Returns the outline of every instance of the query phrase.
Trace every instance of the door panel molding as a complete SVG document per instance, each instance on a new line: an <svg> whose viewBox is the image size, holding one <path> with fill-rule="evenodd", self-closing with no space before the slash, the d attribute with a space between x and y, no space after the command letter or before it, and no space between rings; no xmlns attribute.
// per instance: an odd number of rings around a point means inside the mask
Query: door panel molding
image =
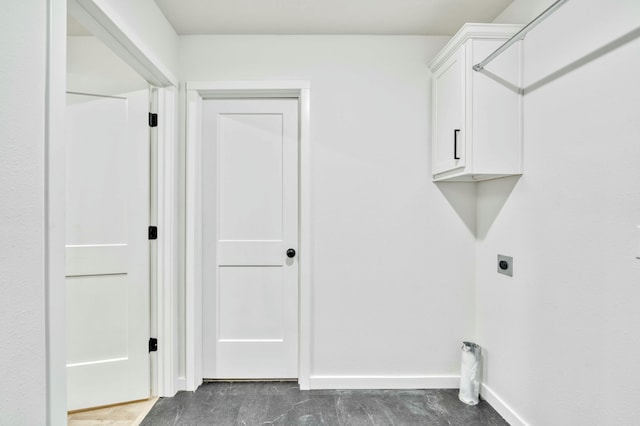
<svg viewBox="0 0 640 426"><path fill-rule="evenodd" d="M105 244L103 245L85 245L79 246L67 245L65 251L66 273L66 277L75 276L103 275L114 274L122 274L127 272L127 266L128 262L127 253L128 248L126 244Z"/></svg>
<svg viewBox="0 0 640 426"><path fill-rule="evenodd" d="M312 285L311 220L311 152L309 127L310 117L310 82L302 80L290 81L243 81L187 82L186 87L186 223L186 254L185 265L186 287L186 390L195 390L202 382L202 317L202 218L201 214L202 190L202 180L200 163L202 144L202 99L257 98L298 98L299 112L299 251L299 302L298 379L301 389L309 389L309 381L311 369L311 289Z"/></svg>

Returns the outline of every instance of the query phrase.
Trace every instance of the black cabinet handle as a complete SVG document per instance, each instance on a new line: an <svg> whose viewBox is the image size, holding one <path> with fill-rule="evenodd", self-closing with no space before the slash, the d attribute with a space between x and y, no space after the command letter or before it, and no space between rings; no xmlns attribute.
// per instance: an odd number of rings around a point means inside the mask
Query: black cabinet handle
<svg viewBox="0 0 640 426"><path fill-rule="evenodd" d="M296 251L294 249L290 248L291 249L288 249L286 253L287 257L292 258L296 255Z"/></svg>
<svg viewBox="0 0 640 426"><path fill-rule="evenodd" d="M454 132L454 149L453 156L455 160L459 160L460 158L459 156L458 158L457 147L457 140L458 132L460 132L460 129L455 129Z"/></svg>

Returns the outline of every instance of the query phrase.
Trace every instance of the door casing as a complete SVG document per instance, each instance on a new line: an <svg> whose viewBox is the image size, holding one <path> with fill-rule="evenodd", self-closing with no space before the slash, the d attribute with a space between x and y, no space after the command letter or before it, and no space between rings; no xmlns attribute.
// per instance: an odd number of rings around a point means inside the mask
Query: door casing
<svg viewBox="0 0 640 426"><path fill-rule="evenodd" d="M186 87L186 115L185 119L186 135L186 236L185 273L186 325L186 390L195 390L202 382L202 329L203 325L202 302L202 207L201 149L202 145L202 100L207 99L278 98L289 98L298 99L299 111L299 284L299 345L298 349L299 365L298 380L301 389L310 389L309 379L311 374L311 289L312 285L311 220L311 191L312 187L310 162L311 158L310 131L310 82L305 80L292 81L243 81L187 82Z"/></svg>

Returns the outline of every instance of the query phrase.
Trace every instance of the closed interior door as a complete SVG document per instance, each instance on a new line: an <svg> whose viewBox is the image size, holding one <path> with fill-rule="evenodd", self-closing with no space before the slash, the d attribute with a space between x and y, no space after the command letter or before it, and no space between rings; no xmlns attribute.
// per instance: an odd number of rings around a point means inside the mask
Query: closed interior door
<svg viewBox="0 0 640 426"><path fill-rule="evenodd" d="M298 101L291 99L240 100L206 100L203 106L203 119L204 223L209 225L205 241L210 241L212 257L203 259L205 264L215 261L215 270L204 283L203 374L205 378L228 379L298 378L298 259L298 167ZM210 172L213 165L216 173Z"/></svg>
<svg viewBox="0 0 640 426"><path fill-rule="evenodd" d="M67 95L66 193L66 309L68 410L74 410L148 398L150 394L150 379L148 345L149 333L149 253L147 235L149 208L149 163L148 94L147 90L120 97L109 97L71 94Z"/></svg>

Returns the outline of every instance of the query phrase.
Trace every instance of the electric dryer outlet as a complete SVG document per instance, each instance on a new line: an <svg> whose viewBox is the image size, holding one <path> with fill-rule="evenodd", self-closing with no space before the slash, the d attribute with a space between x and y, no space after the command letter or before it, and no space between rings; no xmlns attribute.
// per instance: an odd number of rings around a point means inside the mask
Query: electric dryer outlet
<svg viewBox="0 0 640 426"><path fill-rule="evenodd" d="M513 257L498 254L497 259L497 272L511 277L513 276Z"/></svg>

